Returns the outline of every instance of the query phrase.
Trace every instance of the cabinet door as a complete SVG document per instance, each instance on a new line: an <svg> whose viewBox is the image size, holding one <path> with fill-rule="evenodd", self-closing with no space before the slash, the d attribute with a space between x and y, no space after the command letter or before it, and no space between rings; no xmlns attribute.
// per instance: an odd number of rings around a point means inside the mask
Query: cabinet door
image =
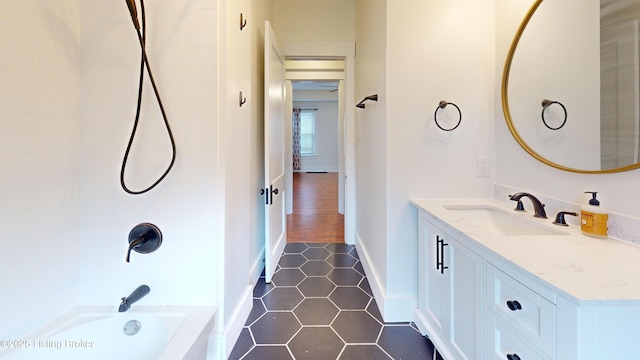
<svg viewBox="0 0 640 360"><path fill-rule="evenodd" d="M421 244L424 248L424 254L421 254L421 260L424 264L423 273L425 281L421 281L421 286L424 286L424 293L421 297L421 308L423 316L426 318L428 328L430 328L430 332L436 332L438 337L446 341L450 321L449 314L449 298L450 270L441 268L444 266L441 260L449 258L448 252L449 250L444 233L430 223L425 219L421 219L420 224L420 238ZM430 337L434 337L436 334L430 333Z"/></svg>
<svg viewBox="0 0 640 360"><path fill-rule="evenodd" d="M482 331L480 313L482 302L482 258L436 226L425 217L421 216L419 222L420 280L419 289L419 320L423 322L422 326L445 359L480 359L482 354L481 337Z"/></svg>
<svg viewBox="0 0 640 360"><path fill-rule="evenodd" d="M482 259L475 253L460 243L452 239L449 243L449 258L445 258L445 265L449 267L451 280L450 293L450 337L451 351L456 359L480 359L482 353L481 340L482 328L480 315L482 307Z"/></svg>

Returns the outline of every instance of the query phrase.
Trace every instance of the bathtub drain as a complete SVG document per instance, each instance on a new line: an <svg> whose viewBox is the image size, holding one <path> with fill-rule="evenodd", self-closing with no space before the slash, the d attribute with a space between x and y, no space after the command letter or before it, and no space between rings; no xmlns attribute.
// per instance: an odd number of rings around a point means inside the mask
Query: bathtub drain
<svg viewBox="0 0 640 360"><path fill-rule="evenodd" d="M135 320L130 320L125 323L123 328L123 332L127 335L131 336L137 334L141 328L141 324L139 321Z"/></svg>

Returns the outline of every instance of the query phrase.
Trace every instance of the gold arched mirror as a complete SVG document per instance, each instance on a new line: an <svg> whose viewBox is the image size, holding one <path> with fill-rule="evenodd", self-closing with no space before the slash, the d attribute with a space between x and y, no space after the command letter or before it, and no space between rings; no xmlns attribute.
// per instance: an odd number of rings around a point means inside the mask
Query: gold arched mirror
<svg viewBox="0 0 640 360"><path fill-rule="evenodd" d="M543 163L562 170L581 173L611 173L640 168L640 0L536 0L527 13L514 38L505 63L502 85L502 105L508 127L517 142L532 156Z"/></svg>

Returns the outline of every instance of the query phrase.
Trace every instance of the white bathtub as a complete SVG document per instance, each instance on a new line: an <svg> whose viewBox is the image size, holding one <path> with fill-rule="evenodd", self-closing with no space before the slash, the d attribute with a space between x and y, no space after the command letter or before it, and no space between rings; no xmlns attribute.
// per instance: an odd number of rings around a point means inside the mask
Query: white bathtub
<svg viewBox="0 0 640 360"><path fill-rule="evenodd" d="M134 306L125 313L118 313L116 307L78 307L45 327L24 339L2 339L0 358L10 360L59 360L84 360L88 359L103 360L201 360L205 359L208 339L214 324L215 307L179 307L175 306L157 307ZM134 335L124 334L124 325L131 320L137 320L140 324L140 330Z"/></svg>

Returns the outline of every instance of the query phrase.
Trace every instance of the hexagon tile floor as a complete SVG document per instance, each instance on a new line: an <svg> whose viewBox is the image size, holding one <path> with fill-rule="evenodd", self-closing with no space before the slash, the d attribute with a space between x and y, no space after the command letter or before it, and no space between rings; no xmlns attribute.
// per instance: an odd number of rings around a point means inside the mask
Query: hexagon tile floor
<svg viewBox="0 0 640 360"><path fill-rule="evenodd" d="M229 358L235 360L268 360L307 359L330 360L334 359L355 360L372 360L393 359L397 360L442 359L428 338L421 336L413 323L384 323L379 311L355 248L351 245L339 244L290 243L286 245L285 250L270 284L265 283L262 276L254 289L253 308Z"/></svg>

